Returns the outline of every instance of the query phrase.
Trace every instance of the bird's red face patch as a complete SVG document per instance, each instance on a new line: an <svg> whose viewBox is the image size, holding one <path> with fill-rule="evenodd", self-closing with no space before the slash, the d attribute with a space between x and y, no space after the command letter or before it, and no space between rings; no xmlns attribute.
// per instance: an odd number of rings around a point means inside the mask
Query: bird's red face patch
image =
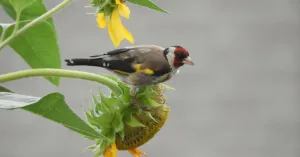
<svg viewBox="0 0 300 157"><path fill-rule="evenodd" d="M189 56L189 52L185 49L181 47L177 47L175 50L175 53L181 53L182 56L184 56L188 57Z"/></svg>
<svg viewBox="0 0 300 157"><path fill-rule="evenodd" d="M174 55L175 55L174 59L174 63L173 63L176 68L177 68L183 65L184 63L182 61L189 56L189 52L185 49L184 48L179 46L175 46L175 48Z"/></svg>

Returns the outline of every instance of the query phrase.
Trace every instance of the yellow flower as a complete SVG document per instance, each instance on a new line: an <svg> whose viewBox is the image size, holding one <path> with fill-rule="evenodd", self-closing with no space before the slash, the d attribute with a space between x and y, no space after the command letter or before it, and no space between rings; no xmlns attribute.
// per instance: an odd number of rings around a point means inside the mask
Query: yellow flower
<svg viewBox="0 0 300 157"><path fill-rule="evenodd" d="M107 17L105 17L104 13L98 13L97 18L97 22L99 27L102 28L106 28L106 26L107 24L108 28L109 35L115 47L117 47L120 45L121 41L125 39L129 41L129 42L133 44L134 43L134 39L131 33L126 29L122 23L121 18L120 20L120 15L125 18L128 19L130 16L130 11L128 7L122 2L119 0L115 0L116 5L117 5L113 10L111 15L107 20Z"/></svg>

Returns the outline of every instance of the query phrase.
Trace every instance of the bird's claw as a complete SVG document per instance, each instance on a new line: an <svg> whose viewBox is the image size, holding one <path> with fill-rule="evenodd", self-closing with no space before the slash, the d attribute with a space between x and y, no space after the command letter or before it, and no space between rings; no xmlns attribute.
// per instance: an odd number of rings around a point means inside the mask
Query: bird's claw
<svg viewBox="0 0 300 157"><path fill-rule="evenodd" d="M131 149L127 151L134 157L139 157L143 156L143 155L147 157L148 155L144 152L143 152L137 148L133 148L135 149Z"/></svg>

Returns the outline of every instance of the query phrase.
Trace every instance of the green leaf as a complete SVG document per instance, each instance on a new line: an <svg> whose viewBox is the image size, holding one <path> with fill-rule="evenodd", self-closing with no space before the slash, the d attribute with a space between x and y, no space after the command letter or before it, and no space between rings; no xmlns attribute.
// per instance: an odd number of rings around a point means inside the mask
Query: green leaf
<svg viewBox="0 0 300 157"><path fill-rule="evenodd" d="M12 92L10 90L4 87L0 86L0 92Z"/></svg>
<svg viewBox="0 0 300 157"><path fill-rule="evenodd" d="M27 106L26 106L22 108L26 110L34 113L44 117L50 120L60 123L65 126L71 129L72 130L84 135L95 138L103 139L107 139L105 137L97 132L93 129L73 112L64 101L64 96L61 94L57 93L53 93L48 95L43 98L37 103Z"/></svg>
<svg viewBox="0 0 300 157"><path fill-rule="evenodd" d="M150 0L126 0L132 3L146 7L160 12L169 13L163 9Z"/></svg>
<svg viewBox="0 0 300 157"><path fill-rule="evenodd" d="M2 35L3 29L1 23L0 26L0 37Z"/></svg>
<svg viewBox="0 0 300 157"><path fill-rule="evenodd" d="M122 140L124 139L125 135L125 129L124 129L119 132L118 133Z"/></svg>
<svg viewBox="0 0 300 157"><path fill-rule="evenodd" d="M124 120L126 124L127 124L132 127L145 127L145 125L141 123L137 120L134 118L132 114L128 114L130 115L125 116Z"/></svg>
<svg viewBox="0 0 300 157"><path fill-rule="evenodd" d="M60 68L61 64L57 45L53 41L51 37L56 32L42 31L45 30L51 30L52 26L47 22L42 22L42 23L36 26L35 26L24 33L23 35L19 36L12 41L9 45L28 63L32 68ZM59 78L57 77L45 77L55 85L59 85ZM14 25L10 27L9 27L6 33L6 35L10 35L13 31ZM25 23L20 23L21 27L25 25Z"/></svg>
<svg viewBox="0 0 300 157"><path fill-rule="evenodd" d="M105 150L111 143L110 141L104 140L99 140L98 139L97 144L95 147L92 151L96 152L96 154L92 157L101 157L103 154Z"/></svg>
<svg viewBox="0 0 300 157"><path fill-rule="evenodd" d="M116 111L115 116L112 122L112 127L113 127L115 132L119 132L123 130L124 129L124 125L122 121L123 117L118 111L117 113Z"/></svg>
<svg viewBox="0 0 300 157"><path fill-rule="evenodd" d="M36 1L37 0L10 0L10 2L13 7L17 13L21 13L23 9L24 9L31 5L32 3Z"/></svg>
<svg viewBox="0 0 300 157"><path fill-rule="evenodd" d="M141 98L139 99L140 103L144 105L145 106L152 108L153 107L155 107L153 108L161 106L163 105L158 103L154 100L146 97Z"/></svg>
<svg viewBox="0 0 300 157"><path fill-rule="evenodd" d="M42 98L12 93L6 92L0 92L0 109L10 109L21 108L25 110L33 113L60 124L84 136L89 137L89 139L108 139L97 132L71 110L66 103L62 94L58 93L53 93L49 94ZM2 86L0 89L5 90Z"/></svg>
<svg viewBox="0 0 300 157"><path fill-rule="evenodd" d="M38 97L36 97L24 95L13 93L9 92L0 92L0 109L13 109L23 107L37 102L41 99Z"/></svg>
<svg viewBox="0 0 300 157"><path fill-rule="evenodd" d="M154 118L150 112L146 112L145 114L155 122L158 123L156 119Z"/></svg>
<svg viewBox="0 0 300 157"><path fill-rule="evenodd" d="M61 62L59 48L57 41L57 37L55 27L51 18L29 29L25 32L14 39L9 45L13 49L29 64L31 68L61 68ZM42 0L35 0L32 4L23 10L19 21L29 21L34 19L47 12ZM4 9L7 14L14 19L16 19L16 13L14 9L9 0L2 0L0 3ZM44 77L48 80L53 84L58 86L60 81L59 77ZM12 33L14 25L8 28L5 36L8 37ZM27 22L20 22L19 28L23 27ZM14 0L17 4L17 1L25 1L25 0ZM28 2L34 0L26 0ZM25 3L21 2L19 3Z"/></svg>
<svg viewBox="0 0 300 157"><path fill-rule="evenodd" d="M96 118L94 117L96 120L98 124L99 126L100 124L101 129L102 129L106 128L105 129L109 128L110 129L112 125L112 121L113 119L112 114L108 113L103 113L102 115Z"/></svg>

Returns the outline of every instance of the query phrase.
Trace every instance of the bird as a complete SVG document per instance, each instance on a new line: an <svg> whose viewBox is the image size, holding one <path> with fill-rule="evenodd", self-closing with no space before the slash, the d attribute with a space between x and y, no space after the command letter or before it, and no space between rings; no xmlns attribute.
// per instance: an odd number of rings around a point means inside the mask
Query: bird
<svg viewBox="0 0 300 157"><path fill-rule="evenodd" d="M119 48L100 54L91 56L87 58L83 58L65 59L67 66L93 66L100 67L112 72L122 81L129 85L130 89L130 95L134 104L139 108L143 110L147 110L147 108L140 103L135 97L137 93L139 88L146 85L152 85L165 82L171 79L174 75L178 74L180 68L184 65L194 65L189 53L186 49L181 46L176 45L174 46L170 46L165 48L160 46L154 45L137 45L135 46L131 46Z"/></svg>

